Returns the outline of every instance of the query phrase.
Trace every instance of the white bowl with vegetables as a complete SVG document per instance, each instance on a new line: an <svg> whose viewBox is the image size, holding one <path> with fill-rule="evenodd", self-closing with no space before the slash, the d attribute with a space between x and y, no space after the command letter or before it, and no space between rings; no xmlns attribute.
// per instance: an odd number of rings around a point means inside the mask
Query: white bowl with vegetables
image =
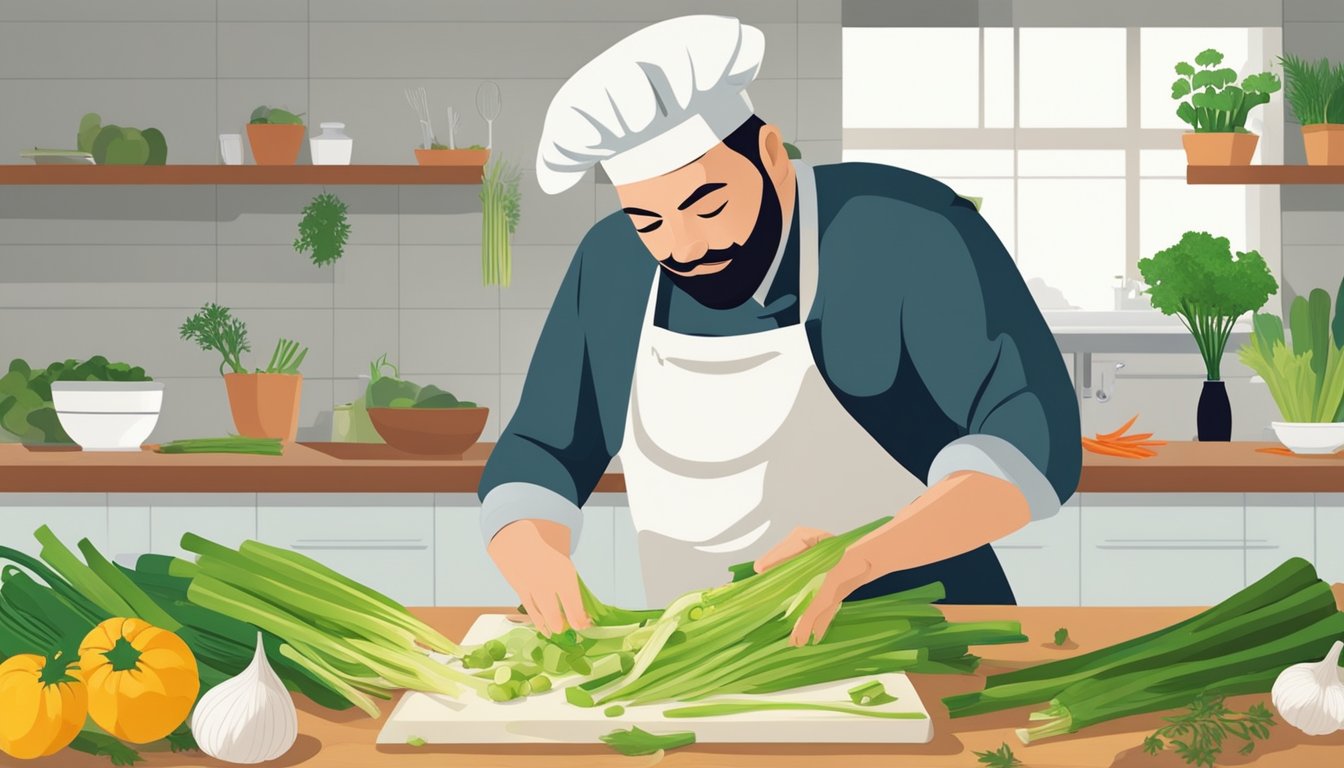
<svg viewBox="0 0 1344 768"><path fill-rule="evenodd" d="M1272 422L1272 427L1276 436L1283 445L1296 454L1315 455L1332 454L1344 447L1344 423L1286 422Z"/></svg>
<svg viewBox="0 0 1344 768"><path fill-rule="evenodd" d="M136 382L64 381L51 383L52 402L61 426L73 441L86 451L138 451L157 424L163 401L164 383L150 381Z"/></svg>

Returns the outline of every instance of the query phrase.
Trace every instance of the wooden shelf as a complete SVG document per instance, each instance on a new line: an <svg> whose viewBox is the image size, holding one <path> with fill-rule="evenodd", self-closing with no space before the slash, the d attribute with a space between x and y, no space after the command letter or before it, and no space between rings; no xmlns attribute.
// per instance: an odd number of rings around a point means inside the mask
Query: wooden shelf
<svg viewBox="0 0 1344 768"><path fill-rule="evenodd" d="M1247 166L1187 166L1187 184L1284 185L1317 185L1344 184L1344 165L1251 165Z"/></svg>
<svg viewBox="0 0 1344 768"><path fill-rule="evenodd" d="M480 184L483 169L478 166L362 165L334 166L297 165L293 166L219 165L108 166L43 164L0 164L0 185L367 185L455 185Z"/></svg>

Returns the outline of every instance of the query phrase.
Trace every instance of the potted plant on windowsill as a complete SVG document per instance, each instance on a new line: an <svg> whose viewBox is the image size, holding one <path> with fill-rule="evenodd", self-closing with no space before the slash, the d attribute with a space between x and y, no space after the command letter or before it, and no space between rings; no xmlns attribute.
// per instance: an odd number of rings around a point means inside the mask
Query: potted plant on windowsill
<svg viewBox="0 0 1344 768"><path fill-rule="evenodd" d="M1344 63L1332 64L1324 57L1314 64L1290 55L1279 58L1285 73L1286 95L1301 126L1307 163L1311 165L1344 165Z"/></svg>
<svg viewBox="0 0 1344 768"><path fill-rule="evenodd" d="M245 323L233 316L228 308L209 303L182 324L180 334L182 339L196 342L203 350L218 352L222 358L220 371L224 379L235 427L242 437L278 439L289 444L296 439L302 383L299 367L308 351L296 342L280 338L266 368L250 372L242 365L241 354L250 350Z"/></svg>
<svg viewBox="0 0 1344 768"><path fill-rule="evenodd" d="M1206 232L1185 232L1178 243L1138 262L1139 271L1147 284L1152 306L1166 315L1177 315L1193 336L1204 363L1207 375L1199 401L1197 413L1198 439L1202 441L1228 441L1231 434L1231 410L1224 383L1220 375L1220 363L1234 323L1245 313L1257 310L1278 290L1278 285L1258 251L1238 252L1234 259L1227 238L1213 236Z"/></svg>
<svg viewBox="0 0 1344 768"><path fill-rule="evenodd" d="M1208 49L1195 56L1197 69L1187 62L1176 63L1175 70L1179 77L1172 85L1172 98L1181 102L1175 113L1193 129L1182 136L1189 165L1248 165L1258 144L1258 136L1247 131L1245 126L1251 109L1269 102L1271 94L1278 91L1282 85L1276 75L1268 72L1249 75L1236 86L1237 72L1230 68L1218 68L1224 57L1218 50Z"/></svg>
<svg viewBox="0 0 1344 768"><path fill-rule="evenodd" d="M1263 379L1280 410L1283 421L1272 423L1277 437L1293 452L1303 454L1334 453L1344 444L1344 385L1344 311L1323 289L1313 289L1308 297L1296 296L1289 311L1291 339L1285 342L1283 321L1278 316L1255 313L1250 341L1239 350L1239 359ZM1338 295L1344 296L1343 281ZM1331 318L1332 303L1335 307L1333 322Z"/></svg>
<svg viewBox="0 0 1344 768"><path fill-rule="evenodd" d="M296 114L282 109L261 106L253 111L247 129L248 137L256 165L295 165L301 150L306 131L300 114Z"/></svg>

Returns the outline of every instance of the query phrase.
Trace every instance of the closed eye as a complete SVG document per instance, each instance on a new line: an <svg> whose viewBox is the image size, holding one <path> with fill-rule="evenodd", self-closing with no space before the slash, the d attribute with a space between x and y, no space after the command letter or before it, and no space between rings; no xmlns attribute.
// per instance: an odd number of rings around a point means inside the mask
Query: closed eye
<svg viewBox="0 0 1344 768"><path fill-rule="evenodd" d="M726 200L717 208L710 212L702 214L698 214L700 217L705 219L712 218L718 215L723 211L727 204Z"/></svg>
<svg viewBox="0 0 1344 768"><path fill-rule="evenodd" d="M661 218L642 228L638 228L636 232L643 233L649 233L659 228L663 223Z"/></svg>

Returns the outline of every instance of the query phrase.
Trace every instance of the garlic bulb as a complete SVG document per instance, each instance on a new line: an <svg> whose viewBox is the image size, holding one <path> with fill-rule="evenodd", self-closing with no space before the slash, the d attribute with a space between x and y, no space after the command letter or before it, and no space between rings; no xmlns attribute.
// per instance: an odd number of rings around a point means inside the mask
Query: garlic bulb
<svg viewBox="0 0 1344 768"><path fill-rule="evenodd" d="M191 719L191 731L201 750L210 756L229 763L250 764L276 759L289 750L297 739L297 714L291 695L268 663L262 643L262 635L258 633L256 652L250 665L236 676L214 687L199 700Z"/></svg>
<svg viewBox="0 0 1344 768"><path fill-rule="evenodd" d="M1271 695L1273 704L1285 721L1309 735L1325 735L1344 728L1344 676L1339 667L1341 652L1344 648L1344 641L1336 641L1323 661L1291 665L1280 674L1273 685Z"/></svg>

